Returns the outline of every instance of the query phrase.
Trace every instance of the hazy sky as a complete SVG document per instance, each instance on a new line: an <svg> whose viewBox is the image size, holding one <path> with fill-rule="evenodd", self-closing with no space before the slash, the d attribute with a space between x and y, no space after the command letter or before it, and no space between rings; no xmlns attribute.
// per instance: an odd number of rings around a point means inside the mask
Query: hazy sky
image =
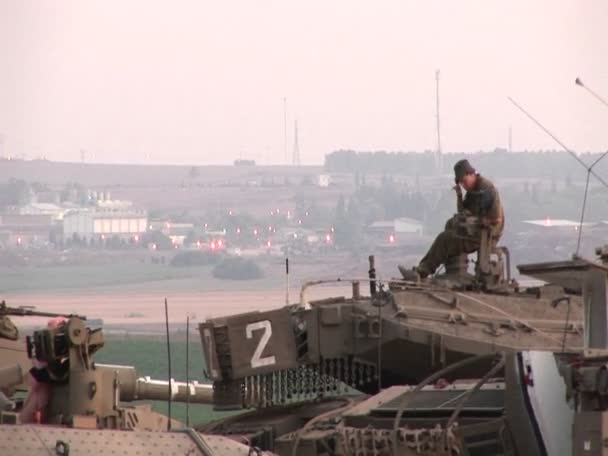
<svg viewBox="0 0 608 456"><path fill-rule="evenodd" d="M608 148L608 110L573 83L577 75L596 91L608 98L608 0L412 1L308 0L304 1L102 0L0 0L0 131L5 139L5 153L44 156L53 160L80 160L80 149L86 150L88 161L212 164L229 163L240 156L264 163L284 163L283 96L288 98L289 154L292 150L294 117L298 119L302 162L321 163L325 154L340 147L362 150L422 150L435 148L435 69L441 68L441 110L443 147L446 152L487 150L507 146L508 128L512 124L514 149L555 148L554 144L506 101L507 94L513 96L577 151Z"/></svg>

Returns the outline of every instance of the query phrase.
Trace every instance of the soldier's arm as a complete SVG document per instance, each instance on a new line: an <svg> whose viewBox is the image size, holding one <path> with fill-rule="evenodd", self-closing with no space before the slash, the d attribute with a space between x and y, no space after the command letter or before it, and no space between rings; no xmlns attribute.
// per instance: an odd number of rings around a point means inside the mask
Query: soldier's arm
<svg viewBox="0 0 608 456"><path fill-rule="evenodd" d="M481 210L481 214L487 223L491 225L497 225L501 223L500 205L500 201L499 196L495 188L489 188L491 189L484 190L481 194L480 200Z"/></svg>
<svg viewBox="0 0 608 456"><path fill-rule="evenodd" d="M461 213L464 212L465 208L461 187L457 184L452 188L455 190L457 198L457 213Z"/></svg>

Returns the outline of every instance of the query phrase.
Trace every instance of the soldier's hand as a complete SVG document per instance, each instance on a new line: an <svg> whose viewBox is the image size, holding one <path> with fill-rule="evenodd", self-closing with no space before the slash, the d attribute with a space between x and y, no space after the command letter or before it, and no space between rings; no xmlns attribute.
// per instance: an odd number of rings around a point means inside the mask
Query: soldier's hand
<svg viewBox="0 0 608 456"><path fill-rule="evenodd" d="M453 189L459 197L460 196L462 195L462 190L459 184L456 184L453 188Z"/></svg>

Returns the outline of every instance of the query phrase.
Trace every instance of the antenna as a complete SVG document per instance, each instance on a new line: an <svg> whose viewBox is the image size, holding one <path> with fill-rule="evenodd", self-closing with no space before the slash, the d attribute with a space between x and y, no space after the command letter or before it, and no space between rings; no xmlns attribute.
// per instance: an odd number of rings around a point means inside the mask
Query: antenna
<svg viewBox="0 0 608 456"><path fill-rule="evenodd" d="M437 69L435 74L436 82L436 118L437 140L437 148L435 160L436 169L439 174L442 170L442 152L441 145L440 122L440 104L439 91L440 71L441 70Z"/></svg>
<svg viewBox="0 0 608 456"><path fill-rule="evenodd" d="M283 98L284 128L284 156L285 164L288 164L288 151L287 130L287 101L286 97Z"/></svg>
<svg viewBox="0 0 608 456"><path fill-rule="evenodd" d="M581 79L577 77L575 81L575 84L583 88L587 91L598 100L607 107L608 107L608 102L595 92L585 85L584 84Z"/></svg>
<svg viewBox="0 0 608 456"><path fill-rule="evenodd" d="M190 427L190 391L189 370L189 345L190 333L189 329L190 323L190 316L188 313L186 323L186 384L188 389L186 399L186 426Z"/></svg>
<svg viewBox="0 0 608 456"><path fill-rule="evenodd" d="M288 306L290 302L289 301L289 260L287 250L286 253L285 263L286 281L286 305Z"/></svg>
<svg viewBox="0 0 608 456"><path fill-rule="evenodd" d="M172 388L173 384L171 362L170 336L169 331L168 308L168 302L166 297L164 301L165 309L166 337L167 348L168 366L168 415L167 430L171 432L172 410Z"/></svg>
<svg viewBox="0 0 608 456"><path fill-rule="evenodd" d="M577 246L575 256L579 254L584 220L589 183L591 175L595 176L604 186L608 188L608 183L594 172L593 169L608 153L608 151L604 153L589 166L582 161L573 151L566 146L553 134L529 113L513 99L511 97L507 97L511 103L515 106L538 126L567 152L571 155L587 170L586 183L583 202L581 210L581 217L578 232ZM576 84L581 85L580 80L577 78Z"/></svg>
<svg viewBox="0 0 608 456"><path fill-rule="evenodd" d="M297 118L294 123L294 138L293 155L292 160L293 158L293 165L295 166L299 166L300 164L300 153L299 149L298 132L298 125Z"/></svg>

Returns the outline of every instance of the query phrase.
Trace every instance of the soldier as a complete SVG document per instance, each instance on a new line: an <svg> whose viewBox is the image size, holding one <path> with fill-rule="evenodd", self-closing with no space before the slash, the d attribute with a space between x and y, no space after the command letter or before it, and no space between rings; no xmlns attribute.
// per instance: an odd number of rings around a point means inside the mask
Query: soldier
<svg viewBox="0 0 608 456"><path fill-rule="evenodd" d="M482 224L489 225L493 242L497 243L502 234L504 226L504 215L498 192L492 183L478 173L467 160L463 159L457 162L454 167L456 185L453 187L457 195L457 213L481 217ZM426 277L434 273L437 268L451 257L472 253L478 250L480 246L480 238L464 237L456 233L455 219L451 219L446 223L445 230L438 235L427 253L420 262L418 266L410 271L401 265L397 266L405 280L415 280ZM466 191L466 195L463 200L461 185Z"/></svg>
<svg viewBox="0 0 608 456"><path fill-rule="evenodd" d="M42 423L46 418L46 410L50 399L51 389L51 384L54 380L47 369L47 363L39 361L35 357L32 361L33 366L26 376L25 381L28 387L28 393L19 416L21 423ZM54 317L48 321L47 326L50 329L55 328L67 321L65 317Z"/></svg>

